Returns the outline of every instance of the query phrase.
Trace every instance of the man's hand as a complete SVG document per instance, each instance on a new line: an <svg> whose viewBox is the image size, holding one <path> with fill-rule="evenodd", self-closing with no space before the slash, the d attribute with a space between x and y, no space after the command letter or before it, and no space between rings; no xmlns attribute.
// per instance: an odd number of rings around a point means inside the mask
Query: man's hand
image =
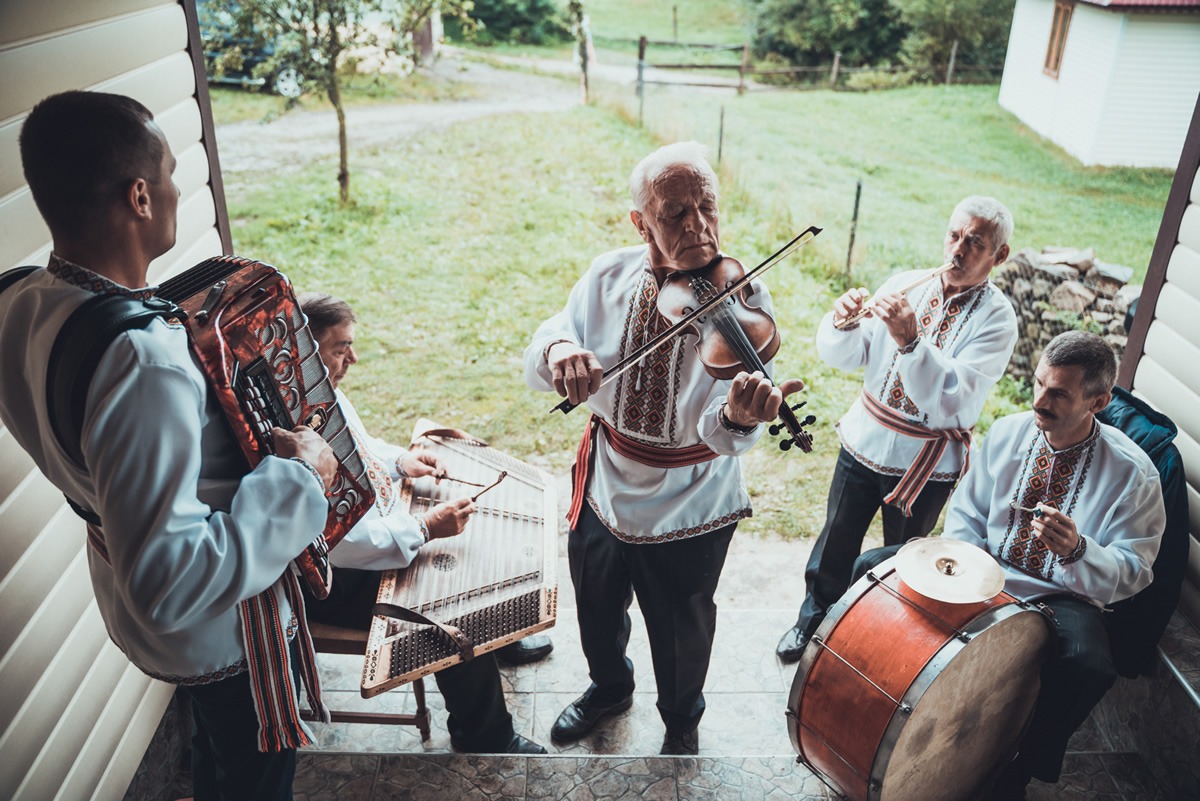
<svg viewBox="0 0 1200 801"><path fill-rule="evenodd" d="M568 342L559 342L552 345L547 354L548 366L553 378L554 389L561 396L566 396L572 405L580 405L599 389L603 376L603 368L592 352Z"/></svg>
<svg viewBox="0 0 1200 801"><path fill-rule="evenodd" d="M741 372L732 381L726 400L725 416L728 422L735 426L746 428L775 419L778 413L779 408L785 397L804 388L804 382L799 379L788 379L777 387L759 371L752 373Z"/></svg>
<svg viewBox="0 0 1200 801"><path fill-rule="evenodd" d="M834 301L834 321L846 320L861 310L869 294L867 288L861 287L847 291ZM870 315L869 309L866 314Z"/></svg>
<svg viewBox="0 0 1200 801"><path fill-rule="evenodd" d="M406 453L400 462L401 471L407 476L413 478L428 476L434 476L438 482L447 475L445 466L439 455L423 450L413 450Z"/></svg>
<svg viewBox="0 0 1200 801"><path fill-rule="evenodd" d="M477 510L474 504L468 497L440 504L432 508L424 517L430 540L452 537L461 534L470 517Z"/></svg>
<svg viewBox="0 0 1200 801"><path fill-rule="evenodd" d="M276 455L283 458L300 458L316 469L322 480L327 491L332 488L338 467L338 462L328 443L318 434L306 426L298 426L290 432L277 426L272 429L273 447Z"/></svg>
<svg viewBox="0 0 1200 801"><path fill-rule="evenodd" d="M1037 507L1041 512L1041 516L1032 517L1031 526L1035 534L1047 547L1051 551L1061 557L1069 556L1078 545L1079 537L1074 521L1059 510L1045 504L1039 503Z"/></svg>
<svg viewBox="0 0 1200 801"><path fill-rule="evenodd" d="M872 314L886 325L890 334L899 347L904 348L917 339L919 332L915 312L909 303L905 295L899 293L876 296Z"/></svg>

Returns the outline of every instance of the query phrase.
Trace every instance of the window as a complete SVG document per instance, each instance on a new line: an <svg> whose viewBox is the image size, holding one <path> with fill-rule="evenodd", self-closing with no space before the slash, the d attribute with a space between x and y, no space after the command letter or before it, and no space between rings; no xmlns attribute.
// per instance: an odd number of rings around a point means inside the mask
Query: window
<svg viewBox="0 0 1200 801"><path fill-rule="evenodd" d="M1044 73L1054 78L1058 78L1068 30L1074 6L1073 0L1056 0L1052 25L1044 66Z"/></svg>

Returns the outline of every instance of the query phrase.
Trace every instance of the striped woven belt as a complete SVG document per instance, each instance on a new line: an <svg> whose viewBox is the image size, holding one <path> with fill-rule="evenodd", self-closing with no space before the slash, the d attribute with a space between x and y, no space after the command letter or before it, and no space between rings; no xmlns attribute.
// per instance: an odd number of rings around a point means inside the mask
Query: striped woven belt
<svg viewBox="0 0 1200 801"><path fill-rule="evenodd" d="M906 436L926 441L912 464L904 474L894 490L884 499L885 503L898 506L906 517L911 516L913 504L927 482L950 441L960 442L964 445L963 467L959 474L960 479L969 469L971 431L966 429L929 429L900 416L864 391L862 395L863 405L868 414L886 428Z"/></svg>
<svg viewBox="0 0 1200 801"><path fill-rule="evenodd" d="M596 430L602 428L610 445L615 452L638 463L653 467L668 468L684 467L702 463L716 458L718 454L702 443L684 448L662 448L638 442L620 433L597 416L592 415L581 439L573 469L572 499L567 518L572 529L576 527L582 508L593 460L593 442Z"/></svg>

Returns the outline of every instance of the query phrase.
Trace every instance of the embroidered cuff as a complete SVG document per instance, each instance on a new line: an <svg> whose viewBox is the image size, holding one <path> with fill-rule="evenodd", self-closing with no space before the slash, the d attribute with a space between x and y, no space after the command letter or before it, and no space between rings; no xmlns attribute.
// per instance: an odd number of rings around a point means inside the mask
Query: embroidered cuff
<svg viewBox="0 0 1200 801"><path fill-rule="evenodd" d="M290 460L299 463L307 469L317 482L321 489L322 494L326 494L326 488L324 482L316 468L304 459L297 457L290 457Z"/></svg>
<svg viewBox="0 0 1200 801"><path fill-rule="evenodd" d="M757 424L749 427L740 426L731 422L725 414L726 403L721 405L718 414L719 421L724 428L734 434L744 436L752 434L757 427Z"/></svg>
<svg viewBox="0 0 1200 801"><path fill-rule="evenodd" d="M423 543L426 544L430 541L430 536L428 526L424 515L416 518L423 539Z"/></svg>
<svg viewBox="0 0 1200 801"><path fill-rule="evenodd" d="M1085 554L1087 547L1087 539L1083 536L1079 534L1077 544L1070 554L1059 559L1061 565L1071 564L1080 560Z"/></svg>
<svg viewBox="0 0 1200 801"><path fill-rule="evenodd" d="M399 478L402 480L410 478L409 474L404 470L402 462L404 457L402 456L396 459L394 464L395 470Z"/></svg>
<svg viewBox="0 0 1200 801"><path fill-rule="evenodd" d="M897 349L898 354L904 355L911 354L917 347L921 338L919 335L905 346Z"/></svg>

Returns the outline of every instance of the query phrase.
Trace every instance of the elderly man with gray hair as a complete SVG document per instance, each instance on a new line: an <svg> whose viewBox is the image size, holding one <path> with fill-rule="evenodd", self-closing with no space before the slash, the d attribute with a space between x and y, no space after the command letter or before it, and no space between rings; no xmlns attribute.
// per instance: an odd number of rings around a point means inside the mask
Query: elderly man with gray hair
<svg viewBox="0 0 1200 801"><path fill-rule="evenodd" d="M870 302L865 289L851 289L835 301L833 310L819 323L817 349L825 363L845 371L864 370L863 392L837 424L841 447L829 491L825 524L811 553L806 570L807 593L794 626L780 639L775 652L785 662L797 661L831 606L850 587L853 564L876 513L882 508L884 544L891 545L931 532L957 480L967 469L970 435L989 393L1005 371L1017 339L1017 320L1011 304L988 278L992 269L1007 260L1013 224L1009 210L993 198L974 196L961 201L950 216L944 242L945 269L935 278L913 286L926 272L904 271L888 280Z"/></svg>
<svg viewBox="0 0 1200 801"><path fill-rule="evenodd" d="M658 693L657 706L666 728L661 754L697 754L697 728L705 707L703 692L716 624L715 590L736 523L752 513L738 458L757 442L762 423L774 419L784 397L804 385L795 379L776 387L759 372L719 380L708 373L691 344L678 337L649 354L618 379L601 386L602 366L612 365L670 326L656 306L659 289L672 273L704 268L719 258L717 178L697 143L679 143L661 148L638 164L631 175L632 222L645 244L615 250L598 257L572 290L564 309L540 325L525 353L526 376L531 388L563 394L574 404L586 403L592 415L577 457L570 519L569 558L583 648L592 682L582 696L567 706L551 730L553 740L566 743L584 737L602 718L626 711L633 702L634 672L626 653L631 624L628 611L635 592L647 626ZM751 284L755 305L770 311L770 298L763 284Z"/></svg>

